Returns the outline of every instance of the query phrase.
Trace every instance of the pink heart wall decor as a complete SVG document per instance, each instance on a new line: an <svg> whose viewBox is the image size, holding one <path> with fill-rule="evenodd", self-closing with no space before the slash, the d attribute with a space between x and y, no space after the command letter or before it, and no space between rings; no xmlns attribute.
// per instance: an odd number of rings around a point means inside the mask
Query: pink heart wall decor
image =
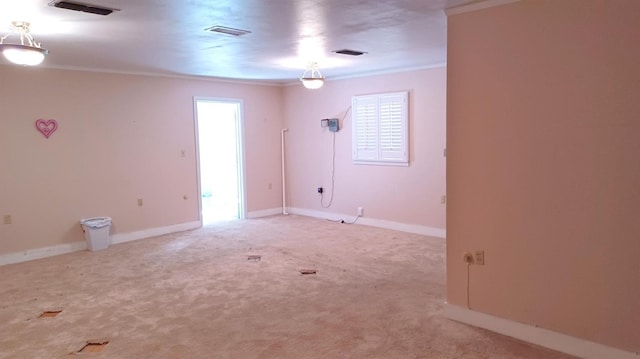
<svg viewBox="0 0 640 359"><path fill-rule="evenodd" d="M57 130L58 124L56 120L52 119L48 120L38 119L36 122L36 126L37 130L43 134L47 139Z"/></svg>

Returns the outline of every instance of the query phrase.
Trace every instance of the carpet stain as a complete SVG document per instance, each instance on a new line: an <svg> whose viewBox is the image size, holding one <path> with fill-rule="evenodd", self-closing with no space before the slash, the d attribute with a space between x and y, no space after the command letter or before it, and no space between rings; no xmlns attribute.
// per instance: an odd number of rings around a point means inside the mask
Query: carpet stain
<svg viewBox="0 0 640 359"><path fill-rule="evenodd" d="M80 353L97 353L102 352L105 348L109 341L87 341L86 345L77 352Z"/></svg>
<svg viewBox="0 0 640 359"><path fill-rule="evenodd" d="M55 311L44 311L44 312L40 314L39 318L53 318L55 317L63 311L61 310L57 310Z"/></svg>

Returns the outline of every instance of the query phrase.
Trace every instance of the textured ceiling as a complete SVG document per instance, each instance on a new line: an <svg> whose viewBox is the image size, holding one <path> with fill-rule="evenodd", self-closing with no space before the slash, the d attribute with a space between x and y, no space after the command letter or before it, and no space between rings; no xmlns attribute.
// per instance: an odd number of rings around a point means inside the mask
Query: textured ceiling
<svg viewBox="0 0 640 359"><path fill-rule="evenodd" d="M436 66L446 62L446 17L442 9L468 4L474 0L189 0L89 0L80 2L120 9L108 17L56 8L48 5L51 0L3 0L0 15L0 34L6 34L12 20L30 21L33 35L50 53L41 67L70 68L120 72L212 77L281 83L296 81L310 61L317 62L323 75L328 78L344 77ZM217 25L252 31L247 35L237 37L209 32L204 29ZM365 55L356 57L331 53L343 48L365 51ZM0 64L7 64L6 60L0 58Z"/></svg>

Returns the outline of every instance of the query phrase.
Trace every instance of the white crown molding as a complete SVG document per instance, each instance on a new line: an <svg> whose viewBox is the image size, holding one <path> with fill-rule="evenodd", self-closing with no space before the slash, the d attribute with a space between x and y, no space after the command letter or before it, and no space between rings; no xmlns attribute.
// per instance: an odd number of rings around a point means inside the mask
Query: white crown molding
<svg viewBox="0 0 640 359"><path fill-rule="evenodd" d="M107 69L67 66L54 66L40 65L37 69L95 73L98 74L107 74L131 76L137 76L175 79L224 83L243 85L275 87L288 87L302 84L299 80L292 81L286 80L265 80L261 81L202 76L176 75L159 73L147 72L124 71ZM363 78L367 77L391 74L410 72L440 68L446 68L446 62L408 68L400 68L368 72L364 72L356 74L333 77L324 80L326 82L349 79ZM16 66L8 64L0 64L0 66Z"/></svg>
<svg viewBox="0 0 640 359"><path fill-rule="evenodd" d="M603 358L612 359L640 359L638 353L629 352L546 329L513 321L445 303L443 315L448 318L463 323L482 328L501 334L558 351L586 359L599 359Z"/></svg>
<svg viewBox="0 0 640 359"><path fill-rule="evenodd" d="M53 66L41 65L36 68L47 70L56 70L80 72L84 72L104 74L151 77L164 78L187 80L205 81L212 82L226 83L242 85L250 85L276 87L280 87L286 85L281 81L268 80L260 81L224 78L218 77L196 76L166 74L162 73L146 72L126 71L106 69L68 66ZM0 64L0 66L15 66L8 64Z"/></svg>
<svg viewBox="0 0 640 359"><path fill-rule="evenodd" d="M366 72L351 75L337 76L338 77L325 78L325 82L337 81L340 80L362 78L392 74L411 72L441 68L446 68L447 64L446 62L442 62L429 65L407 68L399 68L386 70ZM298 79L298 81L286 83L282 85L286 87L298 85L301 85L301 83Z"/></svg>
<svg viewBox="0 0 640 359"><path fill-rule="evenodd" d="M325 212L299 208L288 208L288 212L292 214L337 221L343 220L347 224L357 224L400 231L405 232L441 238L446 238L446 229L423 226L370 218L363 217L359 218L355 216L351 215L336 213Z"/></svg>
<svg viewBox="0 0 640 359"><path fill-rule="evenodd" d="M469 12L477 11L483 9L512 3L521 1L519 0L487 0L478 2L451 8L445 9L445 13L447 16L451 16Z"/></svg>

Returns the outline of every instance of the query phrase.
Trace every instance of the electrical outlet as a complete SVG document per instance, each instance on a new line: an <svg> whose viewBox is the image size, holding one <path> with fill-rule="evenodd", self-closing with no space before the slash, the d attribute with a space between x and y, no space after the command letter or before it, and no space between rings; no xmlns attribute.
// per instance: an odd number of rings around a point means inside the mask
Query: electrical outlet
<svg viewBox="0 0 640 359"><path fill-rule="evenodd" d="M359 216L363 216L363 207L358 207L357 210L357 215Z"/></svg>
<svg viewBox="0 0 640 359"><path fill-rule="evenodd" d="M476 252L475 250L474 264L479 265L484 265L485 263L484 250L477 250Z"/></svg>
<svg viewBox="0 0 640 359"><path fill-rule="evenodd" d="M441 204L446 204L446 195L441 195Z"/></svg>
<svg viewBox="0 0 640 359"><path fill-rule="evenodd" d="M144 199L140 198L138 199L137 200L137 205L139 206L143 206L143 200Z"/></svg>
<svg viewBox="0 0 640 359"><path fill-rule="evenodd" d="M468 264L473 264L474 262L474 256L469 252L465 252L463 255L463 261Z"/></svg>
<svg viewBox="0 0 640 359"><path fill-rule="evenodd" d="M10 215L4 215L4 224L12 224L12 216Z"/></svg>

